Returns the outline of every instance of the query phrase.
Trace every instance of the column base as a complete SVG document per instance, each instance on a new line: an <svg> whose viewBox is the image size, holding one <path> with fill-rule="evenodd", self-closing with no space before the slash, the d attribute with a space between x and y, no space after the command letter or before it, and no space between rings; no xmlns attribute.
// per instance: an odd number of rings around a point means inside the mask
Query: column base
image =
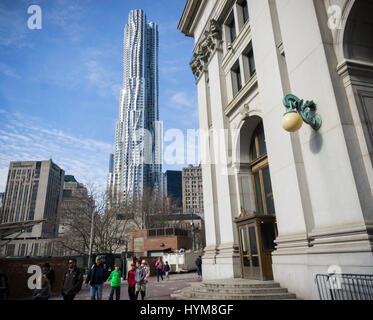
<svg viewBox="0 0 373 320"><path fill-rule="evenodd" d="M272 256L274 280L294 293L300 298L318 300L319 298L318 290L315 280L317 274L327 274L335 270L339 273L352 274L373 274L373 264L372 237L361 229L349 228L349 230L335 230L332 232L328 230L324 232L318 231L310 234L310 240L308 246L298 238L292 243L289 236L286 241L280 240L276 251L273 252Z"/></svg>
<svg viewBox="0 0 373 320"><path fill-rule="evenodd" d="M221 279L240 278L241 276L240 256L239 255L238 247L233 244L220 244L217 248L212 246L205 248L203 257L202 272L202 279L205 280Z"/></svg>

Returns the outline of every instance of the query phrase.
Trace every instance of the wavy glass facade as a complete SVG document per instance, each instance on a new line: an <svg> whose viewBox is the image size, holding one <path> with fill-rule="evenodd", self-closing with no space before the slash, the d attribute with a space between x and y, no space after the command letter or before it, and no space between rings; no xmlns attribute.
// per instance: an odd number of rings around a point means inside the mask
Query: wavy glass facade
<svg viewBox="0 0 373 320"><path fill-rule="evenodd" d="M143 10L132 10L129 14L128 22L124 30L124 51L123 62L124 66L123 77L123 87L120 94L119 117L116 127L115 149L114 154L110 161L110 170L108 178L108 189L114 200L121 201L136 196L141 197L145 187L156 189L161 186L161 155L159 121L158 96L158 27L154 22L147 23L145 14Z"/></svg>

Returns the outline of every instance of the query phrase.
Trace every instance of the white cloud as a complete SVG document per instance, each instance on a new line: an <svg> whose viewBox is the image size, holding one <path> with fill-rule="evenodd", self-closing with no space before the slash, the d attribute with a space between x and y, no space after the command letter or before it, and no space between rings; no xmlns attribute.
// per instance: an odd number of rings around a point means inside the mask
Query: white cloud
<svg viewBox="0 0 373 320"><path fill-rule="evenodd" d="M100 191L104 191L106 184L106 177L108 170L108 158L113 149L111 144L101 141L72 135L52 127L52 125L41 121L37 118L33 117L29 117L15 113L3 112L4 118L0 125L0 163L0 191L4 191L6 183L9 164L10 161L45 160L52 158L54 162L64 170L66 174L74 174L78 181L85 183L95 184Z"/></svg>
<svg viewBox="0 0 373 320"><path fill-rule="evenodd" d="M1 63L0 64L0 71L3 75L14 78L19 79L22 77L18 74L11 68L5 64Z"/></svg>
<svg viewBox="0 0 373 320"><path fill-rule="evenodd" d="M186 93L187 92L181 91L173 94L170 99L170 105L179 108L187 107L188 108L192 108L196 107L196 101L195 96L191 96Z"/></svg>

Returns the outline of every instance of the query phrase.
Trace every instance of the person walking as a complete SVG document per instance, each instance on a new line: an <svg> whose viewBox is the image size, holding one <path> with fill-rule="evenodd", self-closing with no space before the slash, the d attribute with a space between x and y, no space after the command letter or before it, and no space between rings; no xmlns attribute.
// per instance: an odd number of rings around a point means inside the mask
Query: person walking
<svg viewBox="0 0 373 320"><path fill-rule="evenodd" d="M41 287L40 289L36 289L33 291L32 300L47 300L49 299L51 295L51 291L49 281L46 277L47 276L43 275L41 281Z"/></svg>
<svg viewBox="0 0 373 320"><path fill-rule="evenodd" d="M121 279L121 272L119 269L119 265L117 264L114 266L115 268L111 273L107 280L107 281L111 281L111 289L109 297L109 300L113 300L114 292L117 300L120 300Z"/></svg>
<svg viewBox="0 0 373 320"><path fill-rule="evenodd" d="M136 293L135 292L136 301L138 298L139 292L141 292L141 300L144 300L146 292L146 282L145 284L146 271L145 267L142 265L140 261L137 261L136 264L137 269L136 270L135 279L136 285L135 289Z"/></svg>
<svg viewBox="0 0 373 320"><path fill-rule="evenodd" d="M196 260L195 262L197 269L198 279L201 279L202 277L202 260L200 255Z"/></svg>
<svg viewBox="0 0 373 320"><path fill-rule="evenodd" d="M8 279L5 274L0 271L0 300L6 300L9 294L9 288Z"/></svg>
<svg viewBox="0 0 373 320"><path fill-rule="evenodd" d="M147 261L146 260L142 260L142 266L145 268L146 272L146 276L144 280L145 283L148 283L150 275L150 267Z"/></svg>
<svg viewBox="0 0 373 320"><path fill-rule="evenodd" d="M160 276L163 282L164 265L162 259L162 257L159 257L155 264L156 269L157 281L158 282L159 282L159 278Z"/></svg>
<svg viewBox="0 0 373 320"><path fill-rule="evenodd" d="M99 256L96 257L96 262L91 268L85 281L86 287L91 286L90 291L90 296L91 300L102 300L102 294L103 284L107 278L107 271L104 266L102 262L102 258Z"/></svg>
<svg viewBox="0 0 373 320"><path fill-rule="evenodd" d="M128 289L128 294L131 301L136 300L136 296L135 292L136 288L136 283L135 279L136 271L136 264L134 263L131 264L131 269L129 270L127 275Z"/></svg>
<svg viewBox="0 0 373 320"><path fill-rule="evenodd" d="M83 273L76 265L76 259L72 258L74 259L69 259L68 265L68 269L64 274L62 279L62 283L61 292L62 296L65 301L74 300L75 296L81 289L83 281Z"/></svg>
<svg viewBox="0 0 373 320"><path fill-rule="evenodd" d="M169 276L170 268L170 264L169 266L168 261L166 261L165 264L164 269L166 281L167 281L171 278Z"/></svg>
<svg viewBox="0 0 373 320"><path fill-rule="evenodd" d="M51 267L49 263L44 263L42 266L42 273L45 275L49 282L51 291L53 290L53 286L55 281L55 274L54 270Z"/></svg>

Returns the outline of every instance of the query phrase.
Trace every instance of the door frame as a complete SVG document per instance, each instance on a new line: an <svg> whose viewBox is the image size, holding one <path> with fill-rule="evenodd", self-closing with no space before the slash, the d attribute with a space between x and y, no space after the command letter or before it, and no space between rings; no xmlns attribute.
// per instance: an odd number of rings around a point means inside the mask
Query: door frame
<svg viewBox="0 0 373 320"><path fill-rule="evenodd" d="M241 235L240 230L241 227L246 227L245 232L247 232L250 226L255 226L255 232L258 250L259 264L259 280L274 280L270 278L272 277L264 273L264 255L265 255L261 233L260 224L268 222L276 224L276 217L273 215L258 215L254 214L252 215L242 215L236 219L235 217L235 222L237 226L237 231L239 242L240 261L241 271L241 278L245 278L243 262L243 255L242 248L243 248Z"/></svg>

